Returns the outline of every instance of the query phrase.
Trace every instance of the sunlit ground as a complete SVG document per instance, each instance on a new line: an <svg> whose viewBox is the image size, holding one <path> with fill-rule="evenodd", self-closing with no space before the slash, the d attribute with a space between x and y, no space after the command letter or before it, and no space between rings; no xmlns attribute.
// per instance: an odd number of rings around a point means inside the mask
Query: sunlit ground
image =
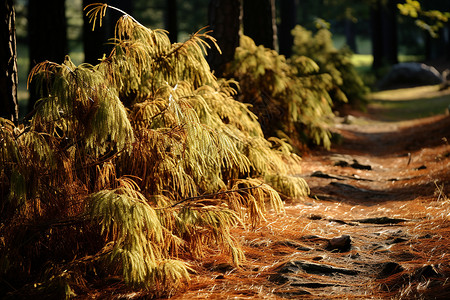
<svg viewBox="0 0 450 300"><path fill-rule="evenodd" d="M373 93L370 96L372 112L382 115L382 119L386 121L392 121L409 120L417 118L429 117L433 115L446 113L450 106L450 89L440 91L440 85L435 85L431 86L426 86L404 89L390 90Z"/></svg>

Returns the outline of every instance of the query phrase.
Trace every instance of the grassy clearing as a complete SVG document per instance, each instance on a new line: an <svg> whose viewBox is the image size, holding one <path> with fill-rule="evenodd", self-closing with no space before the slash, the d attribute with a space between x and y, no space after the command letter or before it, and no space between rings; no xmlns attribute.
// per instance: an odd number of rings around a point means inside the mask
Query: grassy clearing
<svg viewBox="0 0 450 300"><path fill-rule="evenodd" d="M355 66L356 67L361 67L370 68L372 64L373 60L373 56L370 54L354 54L352 57L352 62ZM398 58L399 62L409 62L414 61L412 62L421 61L425 58L424 57L419 55L406 55L400 54Z"/></svg>
<svg viewBox="0 0 450 300"><path fill-rule="evenodd" d="M376 71L372 70L373 56L370 54L354 54L351 59L351 60L357 71L363 80L366 85L371 88L375 87L378 80L381 78L389 71L390 67L388 66L382 68ZM424 57L417 55L408 55L400 54L398 57L399 62L423 61Z"/></svg>
<svg viewBox="0 0 450 300"><path fill-rule="evenodd" d="M371 102L370 107L375 114L378 114L381 119L387 121L396 121L411 120L417 118L427 117L439 114L443 114L450 105L450 90L439 91L439 85L435 85L433 86L428 86L391 90L373 93L370 97Z"/></svg>

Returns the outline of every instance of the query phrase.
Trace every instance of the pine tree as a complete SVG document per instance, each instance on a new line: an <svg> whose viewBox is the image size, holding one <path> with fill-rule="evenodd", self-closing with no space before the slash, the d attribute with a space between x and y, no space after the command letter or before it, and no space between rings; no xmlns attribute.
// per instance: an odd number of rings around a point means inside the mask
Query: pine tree
<svg viewBox="0 0 450 300"><path fill-rule="evenodd" d="M348 48L336 49L333 45L331 33L327 28L321 28L315 33L297 25L292 32L294 37L294 43L292 59L295 60L299 57L307 56L316 62L319 67L318 72L322 74L330 74L332 81L332 85L330 90L330 94L335 105L338 105L347 102L355 106L364 107L366 100L366 96L368 89L364 84L362 80L357 73L350 59L352 54Z"/></svg>
<svg viewBox="0 0 450 300"><path fill-rule="evenodd" d="M172 44L165 31L146 28L125 13L117 22L113 51L96 65L84 64L75 67L68 56L61 65L48 61L38 64L29 76L39 87L40 98L29 126L16 126L5 119L0 119L0 177L1 219L0 270L3 277L24 279L15 286L23 286L15 295L31 294L70 297L82 292L88 280L101 280L106 274L119 276L131 288L146 290L151 296L168 296L189 279L190 265L183 259L202 257L212 246L226 251L237 266L243 262L244 256L237 241L230 233L230 227L249 224L256 226L263 220L268 204L278 213L284 210L280 195L299 197L308 193L308 187L302 178L288 176L299 160L286 143L278 139L266 140L256 117L245 104L234 100L235 91L230 81L218 80L212 74L204 56L210 40L214 45L215 40L205 33L197 32L186 42ZM88 14L96 27L110 6L101 4L88 7Z"/></svg>
<svg viewBox="0 0 450 300"><path fill-rule="evenodd" d="M312 60L305 56L297 56L291 60L287 60L283 55L279 55L276 51L255 44L252 39L246 36L242 36L240 45L236 50L235 60L229 65L227 76L234 78L239 82L240 92L239 101L251 104L251 109L258 117L266 136L276 136L299 148L304 148L303 144L313 143L329 149L331 135L329 128L332 116L332 100L329 93L333 86L330 74L319 74L319 66Z"/></svg>

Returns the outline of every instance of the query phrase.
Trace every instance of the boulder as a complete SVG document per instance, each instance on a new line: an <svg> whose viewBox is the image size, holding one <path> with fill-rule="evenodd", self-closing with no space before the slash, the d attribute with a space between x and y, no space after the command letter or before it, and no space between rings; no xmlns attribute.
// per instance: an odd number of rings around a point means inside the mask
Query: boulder
<svg viewBox="0 0 450 300"><path fill-rule="evenodd" d="M402 87L408 87L440 84L443 82L443 78L441 74L433 67L422 63L412 62L408 62L406 63L401 63L394 65L388 73L380 80L378 84L378 88L382 90L386 89L390 89Z"/></svg>

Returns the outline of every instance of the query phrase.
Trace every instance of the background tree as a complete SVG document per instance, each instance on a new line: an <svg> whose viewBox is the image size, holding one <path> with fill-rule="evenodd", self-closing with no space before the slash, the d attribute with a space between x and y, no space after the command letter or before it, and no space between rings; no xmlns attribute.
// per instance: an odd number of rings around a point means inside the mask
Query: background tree
<svg viewBox="0 0 450 300"><path fill-rule="evenodd" d="M165 27L168 32L168 35L172 43L173 43L177 42L178 38L178 29L177 8L177 1L175 0L169 0L166 2L165 19Z"/></svg>
<svg viewBox="0 0 450 300"><path fill-rule="evenodd" d="M326 4L333 7L327 9L323 9L324 13L324 20L335 20L334 31L343 34L347 45L353 53L357 53L358 49L356 41L357 34L363 34L367 26L364 21L369 19L369 7L372 0L328 0Z"/></svg>
<svg viewBox="0 0 450 300"><path fill-rule="evenodd" d="M309 28L313 23L315 18L320 17L322 17L321 14L324 10L324 0L315 0L317 1L309 0L300 0L299 3L298 8L298 12L299 24L307 28Z"/></svg>
<svg viewBox="0 0 450 300"><path fill-rule="evenodd" d="M382 3L384 4L381 8L381 23L382 27L383 39L383 55L385 60L390 64L394 64L398 63L398 23L397 19L398 13L397 3L400 2L397 0L389 0Z"/></svg>
<svg viewBox="0 0 450 300"><path fill-rule="evenodd" d="M2 19L0 27L0 63L1 67L0 80L0 103L1 107L0 112L0 116L11 120L16 123L18 122L18 111L17 88L18 81L17 74L17 57L16 48L15 25L15 13L13 0L6 0L0 7L0 15Z"/></svg>
<svg viewBox="0 0 450 300"><path fill-rule="evenodd" d="M352 9L348 7L345 11L344 25L345 31L346 43L352 52L356 53L358 52L356 40L356 24L357 20L353 15Z"/></svg>
<svg viewBox="0 0 450 300"><path fill-rule="evenodd" d="M178 11L178 19L179 39L183 35L182 39L186 39L188 35L189 35L208 24L208 9L210 0L192 0L188 1L178 1L177 5Z"/></svg>
<svg viewBox="0 0 450 300"><path fill-rule="evenodd" d="M279 47L279 53L284 55L289 58L292 52L293 41L293 37L291 32L297 23L297 14L298 0L280 0L279 3L279 8L281 21L278 29Z"/></svg>
<svg viewBox="0 0 450 300"><path fill-rule="evenodd" d="M211 48L208 53L208 62L212 70L214 70L217 77L221 77L225 69L226 64L233 60L236 48L239 46L239 33L241 21L241 0L211 0L209 6L208 18L210 27L212 31L212 36L217 39L218 46L220 47L222 54L214 47Z"/></svg>
<svg viewBox="0 0 450 300"><path fill-rule="evenodd" d="M398 62L397 28L397 0L390 0L386 1L378 0L372 4L370 13L371 19L371 36L373 60L372 68L377 69L386 64L394 64Z"/></svg>
<svg viewBox="0 0 450 300"><path fill-rule="evenodd" d="M273 49L277 49L278 42L277 39L276 14L275 5L275 0L243 0L243 24L244 34L253 39L256 45L262 45L267 48Z"/></svg>
<svg viewBox="0 0 450 300"><path fill-rule="evenodd" d="M62 63L68 51L67 46L66 20L65 11L65 1L59 0L48 0L44 1L36 0L29 0L28 7L28 29L29 49L30 71L36 64L47 60ZM30 96L28 104L28 111L32 111L36 102L40 96L38 95L34 81L32 81L29 88Z"/></svg>
<svg viewBox="0 0 450 300"><path fill-rule="evenodd" d="M410 0L406 0L406 2L398 4L398 7L402 15L405 15L415 20L415 24L425 31L425 55L427 60L430 60L439 58L450 59L450 25L448 21L450 17L450 2L444 1L430 0L422 3L418 1Z"/></svg>

